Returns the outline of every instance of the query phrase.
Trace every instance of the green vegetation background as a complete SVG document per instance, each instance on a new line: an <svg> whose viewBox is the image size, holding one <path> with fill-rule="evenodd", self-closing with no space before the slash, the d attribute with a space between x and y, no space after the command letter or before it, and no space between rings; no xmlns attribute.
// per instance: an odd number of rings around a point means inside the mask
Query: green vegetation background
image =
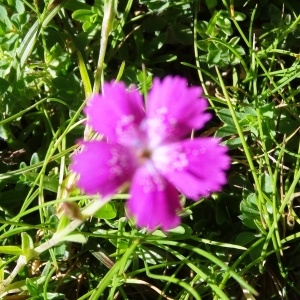
<svg viewBox="0 0 300 300"><path fill-rule="evenodd" d="M299 100L300 56L300 7L297 0L252 1L216 0L197 1L161 0L120 1L106 0L85 1L81 0L42 1L0 0L0 232L1 282L11 275L18 259L25 257L25 267L18 271L12 283L1 290L1 297L22 296L26 299L253 299L298 299L300 295L299 202L300 156L299 152L300 104ZM136 86L146 94L154 76L162 77L169 74L186 77L191 84L202 86L214 116L204 130L194 134L220 137L230 150L232 166L228 173L228 185L219 193L195 203L187 199L182 199L185 209L182 215L182 226L168 233L158 230L152 233L139 230L125 217L124 204L128 194L118 194L92 218L79 227L80 234L69 238L69 242L59 243L38 256L34 255L36 248L51 238L56 231L70 224L58 212L64 199L84 208L91 200L75 189L69 194L65 195L70 179L68 169L69 159L84 131L84 120L81 112L86 98L99 89L103 80L117 79Z"/></svg>

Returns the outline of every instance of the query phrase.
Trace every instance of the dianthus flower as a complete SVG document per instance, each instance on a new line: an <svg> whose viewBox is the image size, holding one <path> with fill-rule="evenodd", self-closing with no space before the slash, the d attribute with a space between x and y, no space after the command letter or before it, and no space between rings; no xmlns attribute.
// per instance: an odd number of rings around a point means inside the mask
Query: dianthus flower
<svg viewBox="0 0 300 300"><path fill-rule="evenodd" d="M193 129L199 129L210 119L210 115L205 112L207 101L201 97L202 91L201 87L188 87L185 78L167 76L161 81L155 77L145 105L142 97L136 89L126 89L125 83L119 82L104 83L102 94L92 95L84 111L87 117L87 124L106 138L101 140L81 141L82 151L73 155L71 169L79 175L77 184L86 194L94 194L99 193L103 196L114 195L124 183L130 182L130 197L127 203L129 215L134 217L138 226L152 230L159 225L165 230L175 227L181 222L177 213L181 210L179 191L189 198L196 200L213 192L219 190L226 181L225 170L229 169L230 159L226 153L227 148L218 144L220 140L210 137L203 137L191 139L187 138Z"/></svg>

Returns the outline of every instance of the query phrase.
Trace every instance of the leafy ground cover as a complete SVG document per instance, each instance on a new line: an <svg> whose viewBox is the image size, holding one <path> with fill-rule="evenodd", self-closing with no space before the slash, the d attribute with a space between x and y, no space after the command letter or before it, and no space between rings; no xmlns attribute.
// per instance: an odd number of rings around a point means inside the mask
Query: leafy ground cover
<svg viewBox="0 0 300 300"><path fill-rule="evenodd" d="M299 203L300 155L299 61L300 11L297 0L258 1L204 1L154 0L126 1L80 0L42 1L0 0L0 251L1 255L0 290L3 299L69 299L298 299L300 295ZM210 104L210 111L214 116L203 130L194 132L196 136L218 136L228 148L232 163L228 174L228 184L219 192L195 202L183 197L182 225L165 233L159 229L151 232L138 228L126 216L124 204L129 195L125 192L117 194L101 208L97 206L97 196L86 196L76 189L74 176L69 170L70 156L77 148L76 141L82 137L93 138L93 132L85 128L85 120L82 111L86 99L94 92L98 92L103 82L113 79L124 81L128 86L133 84L146 96L154 78L180 74L192 85L201 85Z"/></svg>

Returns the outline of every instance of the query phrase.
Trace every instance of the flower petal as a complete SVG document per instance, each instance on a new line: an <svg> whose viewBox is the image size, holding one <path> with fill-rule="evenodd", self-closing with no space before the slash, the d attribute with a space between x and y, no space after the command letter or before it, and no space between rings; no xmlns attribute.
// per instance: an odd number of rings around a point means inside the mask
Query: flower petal
<svg viewBox="0 0 300 300"><path fill-rule="evenodd" d="M145 115L142 98L138 91L133 89L127 91L125 84L121 82L111 82L109 83L105 83L103 89L103 93L94 95L89 99L87 107L85 109L85 113L87 116L87 124L91 126L94 130L108 138L110 142L115 142L125 144L132 144L135 139L139 139L140 134L138 128Z"/></svg>
<svg viewBox="0 0 300 300"><path fill-rule="evenodd" d="M207 101L203 98L201 98L202 90L200 87L188 87L185 78L167 76L161 81L157 78L154 79L152 88L148 96L147 115L148 137L150 141L150 147L153 148L159 144L166 142L176 141L190 133L192 129L199 129L210 119L210 115L204 112L207 106Z"/></svg>
<svg viewBox="0 0 300 300"><path fill-rule="evenodd" d="M104 196L114 194L120 187L123 184L131 179L137 166L136 160L132 153L126 148L117 144L110 144L100 141L89 141L87 142L82 142L83 148L81 152L77 153L72 156L72 163L70 167L72 171L78 173L79 177L77 184L85 193L90 194L100 193Z"/></svg>
<svg viewBox="0 0 300 300"><path fill-rule="evenodd" d="M201 138L179 142L157 148L153 153L152 158L156 168L173 184L185 195L195 200L200 196L206 196L215 191L218 191L226 182L226 176L225 171L230 167L230 158L226 153L227 149L226 147L219 145L219 139L209 138Z"/></svg>
<svg viewBox="0 0 300 300"><path fill-rule="evenodd" d="M180 220L176 212L181 209L181 207L177 190L156 171L152 163L147 163L140 167L135 174L133 179L130 192L131 196L128 202L129 213L135 217L137 225L141 227L146 227L148 230L152 230L159 226L166 230L176 227L179 224Z"/></svg>

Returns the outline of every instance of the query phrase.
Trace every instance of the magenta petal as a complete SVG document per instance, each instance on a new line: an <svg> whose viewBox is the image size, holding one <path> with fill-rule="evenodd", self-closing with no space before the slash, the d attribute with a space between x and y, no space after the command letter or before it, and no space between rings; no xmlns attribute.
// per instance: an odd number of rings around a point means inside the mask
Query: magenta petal
<svg viewBox="0 0 300 300"><path fill-rule="evenodd" d="M85 113L87 116L87 124L91 126L96 131L101 134L102 134L112 142L122 143L126 145L127 143L131 144L134 139L139 139L140 134L138 128L145 115L142 98L138 91L133 89L127 91L125 84L121 82L113 82L109 83L105 83L103 89L103 93L101 94L94 95L89 99L87 107L85 109Z"/></svg>
<svg viewBox="0 0 300 300"><path fill-rule="evenodd" d="M161 81L157 78L154 79L152 88L148 95L147 118L148 134L152 149L157 145L167 142L176 141L190 133L192 129L199 129L210 119L210 115L205 112L207 105L207 101L203 98L201 98L202 90L200 87L188 87L185 78L167 76Z"/></svg>
<svg viewBox="0 0 300 300"><path fill-rule="evenodd" d="M77 184L85 193L90 194L100 193L104 196L114 194L120 186L131 179L137 166L136 163L135 158L128 149L120 145L114 144L110 144L100 141L90 141L88 142L82 142L83 147L82 151L77 153L72 156L72 163L70 167L72 171L76 172L79 176Z"/></svg>
<svg viewBox="0 0 300 300"><path fill-rule="evenodd" d="M130 215L135 217L137 225L141 227L145 227L149 230L152 230L159 226L166 230L176 227L181 222L176 212L181 209L181 207L177 190L156 171L151 163L147 163L139 168L135 174L132 183L130 191L131 197L127 203Z"/></svg>
<svg viewBox="0 0 300 300"><path fill-rule="evenodd" d="M200 196L206 196L213 192L218 191L226 182L226 175L225 171L230 167L230 157L226 154L227 148L218 144L220 140L208 137L206 138L200 138L192 140L187 140L160 147L155 150L152 157L154 163L157 169L173 184L185 195L195 200Z"/></svg>

